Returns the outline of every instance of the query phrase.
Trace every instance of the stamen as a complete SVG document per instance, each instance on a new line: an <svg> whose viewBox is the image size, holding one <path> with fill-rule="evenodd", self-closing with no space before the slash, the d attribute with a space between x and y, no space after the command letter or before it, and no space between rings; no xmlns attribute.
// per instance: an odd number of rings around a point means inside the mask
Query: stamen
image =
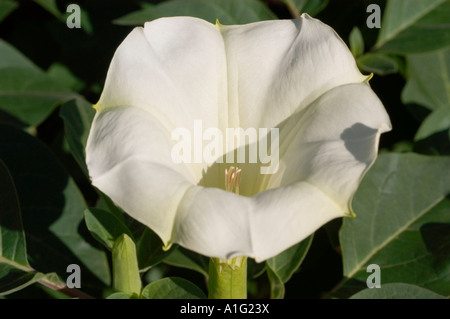
<svg viewBox="0 0 450 319"><path fill-rule="evenodd" d="M239 186L242 173L242 170L234 167L230 167L230 169L225 169L225 190L233 193L233 189L236 194L239 194Z"/></svg>

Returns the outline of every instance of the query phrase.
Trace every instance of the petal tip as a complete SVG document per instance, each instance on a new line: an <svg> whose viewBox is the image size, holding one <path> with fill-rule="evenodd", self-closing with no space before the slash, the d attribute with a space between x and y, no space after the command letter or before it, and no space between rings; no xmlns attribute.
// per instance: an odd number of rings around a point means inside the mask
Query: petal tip
<svg viewBox="0 0 450 319"><path fill-rule="evenodd" d="M367 75L363 82L366 83L367 83L372 79L374 74L373 73L369 73L371 74Z"/></svg>

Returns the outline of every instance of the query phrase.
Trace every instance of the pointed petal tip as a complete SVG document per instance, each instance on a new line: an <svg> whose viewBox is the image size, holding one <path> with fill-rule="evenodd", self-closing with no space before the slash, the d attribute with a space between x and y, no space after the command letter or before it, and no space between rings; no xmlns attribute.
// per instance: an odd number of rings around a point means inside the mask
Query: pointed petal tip
<svg viewBox="0 0 450 319"><path fill-rule="evenodd" d="M369 73L371 74L367 75L363 82L367 83L372 79L374 74L373 73Z"/></svg>
<svg viewBox="0 0 450 319"><path fill-rule="evenodd" d="M173 245L173 243L171 242L166 242L168 243L164 243L163 248L162 246L163 251L167 251L171 249Z"/></svg>

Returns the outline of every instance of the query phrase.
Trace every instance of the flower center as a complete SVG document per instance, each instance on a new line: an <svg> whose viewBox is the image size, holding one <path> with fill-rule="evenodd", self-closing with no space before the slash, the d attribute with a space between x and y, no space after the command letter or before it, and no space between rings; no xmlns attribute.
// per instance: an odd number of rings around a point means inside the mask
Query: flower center
<svg viewBox="0 0 450 319"><path fill-rule="evenodd" d="M230 169L225 169L225 190L230 192L234 192L235 194L239 194L239 187L241 176L242 170L237 168L238 167L230 167Z"/></svg>

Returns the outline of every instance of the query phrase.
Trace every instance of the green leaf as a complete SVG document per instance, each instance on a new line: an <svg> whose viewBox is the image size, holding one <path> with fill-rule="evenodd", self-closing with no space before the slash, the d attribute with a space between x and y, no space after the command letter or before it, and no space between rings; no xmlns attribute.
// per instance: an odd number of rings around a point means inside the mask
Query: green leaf
<svg viewBox="0 0 450 319"><path fill-rule="evenodd" d="M337 290L336 295L352 293L358 288L364 287L368 276L366 269L369 264L379 264L381 273L381 284L396 282L415 284L444 295L450 295L450 233L449 229L450 217L450 199L445 197L450 193L450 157L436 157L413 154L392 154L381 154L374 165L363 180L353 200L353 206L357 218L345 218L340 234L345 278Z"/></svg>
<svg viewBox="0 0 450 319"><path fill-rule="evenodd" d="M450 105L447 107L442 107L438 109L433 111L422 123L413 139L417 141L425 139L429 137L434 134L444 131L450 130Z"/></svg>
<svg viewBox="0 0 450 319"><path fill-rule="evenodd" d="M67 100L71 99L77 96L77 95L61 84L55 81L26 58L14 48L0 39L0 54L2 57L2 62L0 62L0 108L27 124L32 125L37 125L46 119L56 106Z"/></svg>
<svg viewBox="0 0 450 319"><path fill-rule="evenodd" d="M397 61L393 58L385 54L376 52L378 53L367 53L361 56L356 59L358 67L364 72L368 72L373 73L380 75L385 75L395 73L398 71L399 67Z"/></svg>
<svg viewBox="0 0 450 319"><path fill-rule="evenodd" d="M24 55L10 44L0 38L0 51L2 59L0 59L0 69L9 68L7 67L14 68L18 68L25 69L33 71L40 71L40 69L31 61Z"/></svg>
<svg viewBox="0 0 450 319"><path fill-rule="evenodd" d="M206 261L202 260L202 256L198 256L197 261L191 256L189 256L182 251L181 247L179 247L166 257L162 260L167 264L173 266L184 268L199 272L207 278L208 276L208 264Z"/></svg>
<svg viewBox="0 0 450 319"><path fill-rule="evenodd" d="M84 219L83 212L87 208L83 197L76 185L50 150L33 137L18 129L4 125L0 125L0 157L8 167L15 185L20 203L27 244L28 259L32 267L43 273L57 272L63 278L67 277L66 269L69 264L78 264L81 268L84 282L90 282L94 285L100 284L98 278L108 285L110 280L108 261L104 252L91 246L81 233Z"/></svg>
<svg viewBox="0 0 450 319"><path fill-rule="evenodd" d="M407 53L431 51L444 47L450 44L450 26L448 18L450 15L450 0L390 0L387 4L384 14L379 36L375 45L375 49L402 54Z"/></svg>
<svg viewBox="0 0 450 319"><path fill-rule="evenodd" d="M165 250L163 248L163 244L161 240L152 230L146 227L137 242L137 251L139 264L139 268L143 271L148 270L149 268L154 266L173 253L175 249Z"/></svg>
<svg viewBox="0 0 450 319"><path fill-rule="evenodd" d="M2 0L0 3L0 22L4 19L18 7L19 5L16 1L10 0Z"/></svg>
<svg viewBox="0 0 450 319"><path fill-rule="evenodd" d="M42 276L42 274L33 273L27 259L25 236L23 229L19 202L13 180L6 165L0 159L0 205L1 209L0 220L0 295L5 295L21 289L39 280Z"/></svg>
<svg viewBox="0 0 450 319"><path fill-rule="evenodd" d="M127 235L123 233L115 242L113 246L112 253L113 271L114 289L120 292L139 295L141 291L142 283L140 278L137 258L136 253L136 247L133 240Z"/></svg>
<svg viewBox="0 0 450 319"><path fill-rule="evenodd" d="M62 104L60 115L64 119L65 133L65 137L69 145L69 147L74 157L86 176L89 176L85 159L85 149L91 125L96 112L92 107L92 105L82 98L78 98Z"/></svg>
<svg viewBox="0 0 450 319"><path fill-rule="evenodd" d="M291 12L293 17L299 17L303 13L307 13L312 16L316 15L324 9L325 9L328 4L328 0L282 0L287 6Z"/></svg>
<svg viewBox="0 0 450 319"><path fill-rule="evenodd" d="M278 255L266 261L266 267L271 286L271 298L278 299L284 298L285 291L284 284L289 281L292 276L298 269L306 256L313 239L312 235L301 242L289 248Z"/></svg>
<svg viewBox="0 0 450 319"><path fill-rule="evenodd" d="M352 53L355 58L358 57L364 53L364 40L362 36L361 32L359 28L355 26L352 30L349 36L349 39L350 49Z"/></svg>
<svg viewBox="0 0 450 319"><path fill-rule="evenodd" d="M134 294L121 292L117 292L108 296L106 299L138 299L138 297Z"/></svg>
<svg viewBox="0 0 450 319"><path fill-rule="evenodd" d="M146 299L206 299L206 296L202 290L198 287L192 283L184 279L175 277L168 277L151 283L146 286L143 290L141 294L141 298Z"/></svg>
<svg viewBox="0 0 450 319"><path fill-rule="evenodd" d="M415 103L426 107L431 110L435 110L439 108L450 108L450 46L441 50L419 54L410 54L406 56L407 64L407 69L408 81L402 93L402 101L404 104Z"/></svg>
<svg viewBox="0 0 450 319"><path fill-rule="evenodd" d="M132 238L133 236L127 226L118 218L113 214L107 211L95 208L89 208L84 211L86 224L93 237L110 250L112 250L115 240L123 234L125 234Z"/></svg>
<svg viewBox="0 0 450 319"><path fill-rule="evenodd" d="M25 236L22 223L20 206L14 183L9 171L5 164L0 159L0 205L1 209L0 220L0 264L5 263L11 264L20 269L25 270L29 270L30 268L27 258Z"/></svg>
<svg viewBox="0 0 450 319"><path fill-rule="evenodd" d="M141 10L128 14L113 21L113 23L121 25L142 25L146 22L162 17L179 16L191 16L201 18L214 24L217 18L223 25L242 24L265 20L275 19L277 18L269 9L266 5L259 1L255 0L170 0L151 7L147 7Z"/></svg>
<svg viewBox="0 0 450 319"><path fill-rule="evenodd" d="M354 295L349 298L351 299L447 299L443 296L435 293L429 290L415 285L400 283L389 283L391 284L382 285L381 288L368 288L359 292Z"/></svg>
<svg viewBox="0 0 450 319"><path fill-rule="evenodd" d="M37 282L45 277L45 275L41 273L37 273L30 270L26 271L19 269L12 265L6 263L0 262L0 296L10 294L20 290L28 286Z"/></svg>

